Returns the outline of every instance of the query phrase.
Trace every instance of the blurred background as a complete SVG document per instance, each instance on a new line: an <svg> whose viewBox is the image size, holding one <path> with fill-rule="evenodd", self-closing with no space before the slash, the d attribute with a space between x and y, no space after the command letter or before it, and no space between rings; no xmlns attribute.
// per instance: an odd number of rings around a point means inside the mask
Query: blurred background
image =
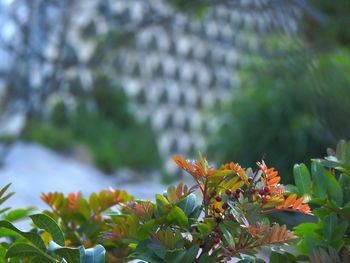
<svg viewBox="0 0 350 263"><path fill-rule="evenodd" d="M293 163L309 162L310 158L325 156L327 147L334 147L338 139L350 139L350 1L304 0L284 1L280 0L46 0L0 0L0 135L1 139L0 160L0 183L14 182L12 188L17 194L13 200L13 206L41 205L39 198L41 192L56 191L89 193L109 186L128 190L138 198L153 198L154 192L162 192L163 184L183 177L171 161L171 155L178 154L192 159L200 149L214 165L233 160L248 168L262 159L279 170L285 183L291 182Z"/></svg>

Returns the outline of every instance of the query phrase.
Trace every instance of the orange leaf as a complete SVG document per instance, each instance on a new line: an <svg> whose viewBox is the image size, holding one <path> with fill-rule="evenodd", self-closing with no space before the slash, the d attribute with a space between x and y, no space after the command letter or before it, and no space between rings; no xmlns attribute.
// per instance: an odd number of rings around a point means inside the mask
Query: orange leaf
<svg viewBox="0 0 350 263"><path fill-rule="evenodd" d="M289 195L287 199L285 201L283 205L283 208L287 208L292 205L295 201L297 197L297 195L296 194L293 194Z"/></svg>
<svg viewBox="0 0 350 263"><path fill-rule="evenodd" d="M299 198L295 201L293 205L293 209L298 209L299 207L302 203L304 199L305 198L301 197Z"/></svg>

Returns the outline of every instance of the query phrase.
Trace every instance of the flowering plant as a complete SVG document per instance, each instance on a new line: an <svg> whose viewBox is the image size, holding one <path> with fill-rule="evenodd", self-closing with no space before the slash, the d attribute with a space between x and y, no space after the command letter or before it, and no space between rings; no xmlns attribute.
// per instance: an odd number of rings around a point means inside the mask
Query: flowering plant
<svg viewBox="0 0 350 263"><path fill-rule="evenodd" d="M280 177L274 168L268 168L264 162L257 163L258 169L255 173L250 169L245 170L239 164L233 163L224 164L218 170L208 164L207 160L200 154L198 161L185 160L179 156L172 157L176 164L192 176L195 182L195 186L189 187L182 183L176 186L170 186L163 195L156 194L156 203L148 201L138 201L121 206L120 212L110 215L114 223L109 237L112 243L127 242L129 247L133 248L128 258L143 260L149 262L226 262L232 258L240 258L243 263L250 257L255 257L261 247L282 245L297 238L285 225L269 222L268 215L277 211L284 211L311 214L310 208L305 202L304 198L288 192L280 182ZM286 252L280 254L278 250L270 254L276 259L276 255L294 257ZM200 200L197 204L196 189L200 194ZM265 262L260 258L258 262Z"/></svg>

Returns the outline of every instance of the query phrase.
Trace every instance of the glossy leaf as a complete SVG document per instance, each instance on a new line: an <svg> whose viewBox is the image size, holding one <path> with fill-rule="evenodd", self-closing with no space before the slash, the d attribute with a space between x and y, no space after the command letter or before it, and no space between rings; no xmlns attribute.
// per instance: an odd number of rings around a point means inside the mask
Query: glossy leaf
<svg viewBox="0 0 350 263"><path fill-rule="evenodd" d="M309 172L307 168L304 164L297 164L295 165L294 166L294 178L297 189L298 187L299 195L311 194L311 177Z"/></svg>
<svg viewBox="0 0 350 263"><path fill-rule="evenodd" d="M77 248L72 248L62 247L64 248L59 248L54 251L54 253L64 258L67 263L80 263L80 250Z"/></svg>
<svg viewBox="0 0 350 263"><path fill-rule="evenodd" d="M317 162L312 162L311 169L312 177L314 185L313 188L314 195L318 198L325 198L326 196L327 191L326 184L327 186L327 181L324 168L323 168L321 164Z"/></svg>
<svg viewBox="0 0 350 263"><path fill-rule="evenodd" d="M57 224L52 218L47 215L43 214L34 214L36 215L31 215L30 217L35 225L40 228L46 230L52 237L53 241L54 241L59 245L64 246L65 242L65 238L63 233L59 226Z"/></svg>
<svg viewBox="0 0 350 263"><path fill-rule="evenodd" d="M176 206L174 206L167 215L166 217L169 222L175 223L179 225L181 227L187 227L188 225L188 219L186 215L185 214L182 209Z"/></svg>
<svg viewBox="0 0 350 263"><path fill-rule="evenodd" d="M31 232L24 232L16 228L14 225L7 221L3 220L1 221L0 222L0 227L6 228L16 232L17 233L25 238L29 241L35 246L39 249L44 251L46 248L44 243L40 236L38 234Z"/></svg>
<svg viewBox="0 0 350 263"><path fill-rule="evenodd" d="M196 197L194 194L190 194L181 200L177 202L177 206L181 208L185 214L186 216L190 216L190 215L195 207Z"/></svg>
<svg viewBox="0 0 350 263"><path fill-rule="evenodd" d="M29 208L25 209L18 209L12 210L5 215L4 220L11 222L18 221L27 218L29 214L35 210L34 208Z"/></svg>
<svg viewBox="0 0 350 263"><path fill-rule="evenodd" d="M45 258L46 262L57 262L57 260L36 247L34 245L26 243L14 243L7 251L5 256L7 257L5 258L20 257L28 257L37 256L41 258Z"/></svg>

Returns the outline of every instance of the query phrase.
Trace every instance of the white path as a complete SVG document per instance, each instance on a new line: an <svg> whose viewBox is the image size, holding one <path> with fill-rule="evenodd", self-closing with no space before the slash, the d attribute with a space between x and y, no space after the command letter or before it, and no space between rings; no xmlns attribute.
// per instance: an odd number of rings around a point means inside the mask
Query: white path
<svg viewBox="0 0 350 263"><path fill-rule="evenodd" d="M11 150L5 161L4 167L0 169L0 188L11 181L12 183L10 190L17 192L6 204L14 208L22 207L35 206L39 208L46 208L40 198L41 192L60 191L65 193L82 191L84 195L110 187L126 190L137 198L148 199L154 199L154 194L163 191L166 187L152 180L146 181L141 181L136 184L122 184L116 185L116 180L111 177L105 175L93 168L63 157L50 150L38 145L25 143L17 143Z"/></svg>

